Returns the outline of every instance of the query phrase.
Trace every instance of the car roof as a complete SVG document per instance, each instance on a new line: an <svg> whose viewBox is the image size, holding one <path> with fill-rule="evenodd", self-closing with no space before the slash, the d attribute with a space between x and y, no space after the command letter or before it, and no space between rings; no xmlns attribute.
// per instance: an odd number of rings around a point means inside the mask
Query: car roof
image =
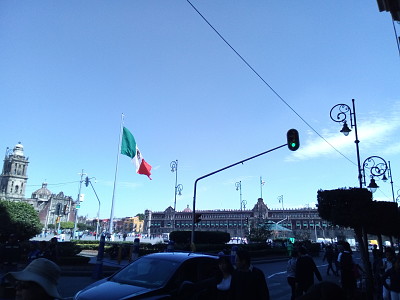
<svg viewBox="0 0 400 300"><path fill-rule="evenodd" d="M162 253L157 253L149 254L143 257L155 258L160 259L165 259L175 261L183 261L195 258L205 258L218 259L218 257L216 256L206 254L187 252L160 252Z"/></svg>

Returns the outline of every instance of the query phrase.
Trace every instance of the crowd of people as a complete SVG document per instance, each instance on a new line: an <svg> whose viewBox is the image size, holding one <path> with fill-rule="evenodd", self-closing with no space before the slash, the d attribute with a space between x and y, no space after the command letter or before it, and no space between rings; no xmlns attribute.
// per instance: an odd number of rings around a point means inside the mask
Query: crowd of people
<svg viewBox="0 0 400 300"><path fill-rule="evenodd" d="M350 246L346 241L333 245L325 245L323 259L328 265L326 272L326 276L335 276L339 280L331 280L323 281L319 269L303 244L294 245L290 250L290 258L287 264L287 282L291 289L290 300L325 299L359 299L357 283L364 271L355 261ZM57 264L59 257L57 243L57 238L52 238L49 242L43 241L29 244L29 249L22 249L15 235L10 235L9 239L0 249L0 258L2 273L7 275L2 280L13 286L16 292L16 299L61 299L56 286L60 274L60 269ZM264 273L252 264L249 252L243 248L239 248L234 256L220 251L218 261L219 273L216 277L214 291L217 300L255 299L270 300L269 290ZM397 255L393 248L388 247L381 251L375 247L372 252L373 258L373 274L377 299L390 300L400 300L400 255ZM18 271L17 265L22 261L27 266L22 271ZM319 281L315 285L315 278Z"/></svg>
<svg viewBox="0 0 400 300"><path fill-rule="evenodd" d="M251 264L251 260L249 252L245 249L239 248L234 257L223 252L218 253L219 257L218 264L220 273L217 277L215 288L216 292L215 300L235 300L252 299L269 300L270 298L269 291L264 273L258 268ZM234 264L232 261L233 258Z"/></svg>
<svg viewBox="0 0 400 300"><path fill-rule="evenodd" d="M348 299L350 300L362 298L362 290L365 290L366 285L365 278L366 280L365 272L361 266L354 260L352 251L348 242L341 242L333 245L329 244L325 246L323 260L327 262L326 276L335 276L326 281L322 281L322 277L311 256L308 255L305 247L300 244L291 253L291 257L287 264L287 280L288 284L291 288L291 299L299 299L303 300L312 299ZM372 252L373 258L373 270L375 295L374 299L385 300L400 300L400 253L398 256L393 248L388 247L381 251L375 246ZM314 284L314 276L321 282Z"/></svg>

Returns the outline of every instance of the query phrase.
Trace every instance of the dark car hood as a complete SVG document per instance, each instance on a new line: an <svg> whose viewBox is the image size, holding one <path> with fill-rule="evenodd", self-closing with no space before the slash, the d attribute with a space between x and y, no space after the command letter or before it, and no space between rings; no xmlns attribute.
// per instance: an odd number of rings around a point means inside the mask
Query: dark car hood
<svg viewBox="0 0 400 300"><path fill-rule="evenodd" d="M122 284L110 281L102 280L91 285L87 287L78 293L75 299L80 300L91 300L95 299L98 300L119 299L123 299L126 297L131 297L141 295L154 290L155 289L150 289L126 284Z"/></svg>

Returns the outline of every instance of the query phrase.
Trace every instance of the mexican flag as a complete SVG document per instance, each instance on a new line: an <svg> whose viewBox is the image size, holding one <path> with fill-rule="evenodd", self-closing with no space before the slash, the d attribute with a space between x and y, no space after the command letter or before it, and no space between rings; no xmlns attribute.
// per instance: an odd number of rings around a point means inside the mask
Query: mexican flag
<svg viewBox="0 0 400 300"><path fill-rule="evenodd" d="M152 167L144 160L141 153L136 144L136 142L132 134L131 133L127 128L123 127L123 132L121 144L121 153L130 157L136 166L136 171L138 174L147 175L151 181L150 175Z"/></svg>

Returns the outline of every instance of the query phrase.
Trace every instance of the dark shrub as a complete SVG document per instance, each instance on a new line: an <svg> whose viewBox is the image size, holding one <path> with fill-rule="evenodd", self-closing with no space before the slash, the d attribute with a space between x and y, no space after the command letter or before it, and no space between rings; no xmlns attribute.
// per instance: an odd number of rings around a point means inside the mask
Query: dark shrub
<svg viewBox="0 0 400 300"><path fill-rule="evenodd" d="M224 244L230 241L230 234L225 232L215 231L195 231L195 244ZM190 244L191 238L191 231L174 231L170 233L170 240L172 240L176 243L182 243L182 244L186 243Z"/></svg>

